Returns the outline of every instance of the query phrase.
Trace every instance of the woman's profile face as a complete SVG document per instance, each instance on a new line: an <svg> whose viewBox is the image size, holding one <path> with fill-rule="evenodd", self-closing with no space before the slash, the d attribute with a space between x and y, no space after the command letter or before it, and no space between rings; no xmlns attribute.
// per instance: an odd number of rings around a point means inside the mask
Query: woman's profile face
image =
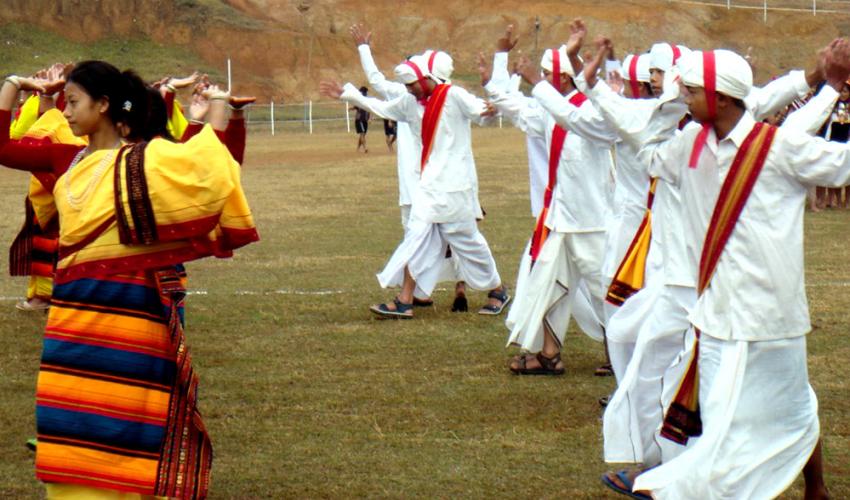
<svg viewBox="0 0 850 500"><path fill-rule="evenodd" d="M65 89L65 94L66 106L63 114L67 120L75 136L85 136L96 130L100 124L101 120L108 119L106 113L108 110L109 102L105 99L94 100L82 87L71 81L66 84Z"/></svg>

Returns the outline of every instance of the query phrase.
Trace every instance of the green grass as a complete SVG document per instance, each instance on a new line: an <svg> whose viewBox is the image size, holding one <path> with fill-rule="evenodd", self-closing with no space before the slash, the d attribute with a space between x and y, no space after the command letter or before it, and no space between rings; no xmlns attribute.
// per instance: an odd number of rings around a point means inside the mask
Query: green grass
<svg viewBox="0 0 850 500"><path fill-rule="evenodd" d="M379 289L374 277L401 238L394 157L385 152L382 133L369 133L370 154L355 156L355 134L252 136L242 177L263 239L226 261L210 260L188 263L192 294L187 301L187 335L201 379L200 406L216 447L211 498L618 498L600 485L599 475L609 468L602 461L599 397L613 390L613 380L592 377L593 368L603 360L602 346L573 331L565 348L566 376L559 378L519 378L508 374L503 319L449 313L450 291L438 290L434 310L416 310L416 319L407 322L375 321L366 309L369 304L390 299L393 292ZM849 212L830 211L807 216L807 277L814 331L809 337L810 377L819 398L829 485L835 498L850 498L850 441L845 420L850 408L846 371L850 350L846 335L850 325L850 250L848 246ZM0 498L41 498L43 490L33 477L32 456L23 445L34 432L33 398L44 315L15 312L12 298L24 294L24 279L0 280L0 464ZM514 130L474 130L482 202L489 214L482 226L506 283L514 283L518 258L532 227L527 198L527 169L522 135ZM0 231L10 243L19 226L26 175L0 169ZM485 301L483 292L470 294L473 308ZM799 481L786 497L801 498Z"/></svg>
<svg viewBox="0 0 850 500"><path fill-rule="evenodd" d="M16 23L0 24L0 43L4 47L3 56L0 60L0 74L31 74L56 62L77 62L89 59L98 59L105 60L122 69L131 68L137 70L142 77L149 80L159 79L163 76L189 74L195 69L210 74L216 81L226 78L223 68L219 69L204 62L190 50L176 46L166 46L145 38L108 38L92 43L78 43L28 24Z"/></svg>

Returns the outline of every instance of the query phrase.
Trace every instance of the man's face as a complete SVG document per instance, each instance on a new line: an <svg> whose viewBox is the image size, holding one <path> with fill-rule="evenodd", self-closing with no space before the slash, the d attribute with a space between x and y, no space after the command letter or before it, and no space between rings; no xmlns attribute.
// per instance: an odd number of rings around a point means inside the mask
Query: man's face
<svg viewBox="0 0 850 500"><path fill-rule="evenodd" d="M845 83L842 88L839 96L839 100L842 101L846 102L846 101L850 100L850 87L849 85Z"/></svg>
<svg viewBox="0 0 850 500"><path fill-rule="evenodd" d="M704 88L700 87L685 86L680 84L680 89L692 117L697 123L706 123L712 120L708 111L708 107Z"/></svg>
<svg viewBox="0 0 850 500"><path fill-rule="evenodd" d="M421 86L418 81L411 83L405 84L407 91L413 95L417 100L421 100L425 97Z"/></svg>
<svg viewBox="0 0 850 500"><path fill-rule="evenodd" d="M650 68L650 84L652 91L653 95L657 97L663 93L663 84L665 72L659 69L655 68Z"/></svg>

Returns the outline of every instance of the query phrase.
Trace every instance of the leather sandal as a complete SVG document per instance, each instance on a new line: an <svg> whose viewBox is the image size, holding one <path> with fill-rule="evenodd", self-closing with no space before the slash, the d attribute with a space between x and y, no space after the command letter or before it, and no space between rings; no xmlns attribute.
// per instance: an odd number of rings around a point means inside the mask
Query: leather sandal
<svg viewBox="0 0 850 500"><path fill-rule="evenodd" d="M540 352L535 355L527 354L522 355L516 360L518 367L509 367L514 374L521 375L544 375L557 376L562 375L566 372L561 359L560 352L551 358L546 357ZM527 368L527 362L532 356L536 358L540 366L532 368ZM559 362L561 365L560 369L558 366Z"/></svg>

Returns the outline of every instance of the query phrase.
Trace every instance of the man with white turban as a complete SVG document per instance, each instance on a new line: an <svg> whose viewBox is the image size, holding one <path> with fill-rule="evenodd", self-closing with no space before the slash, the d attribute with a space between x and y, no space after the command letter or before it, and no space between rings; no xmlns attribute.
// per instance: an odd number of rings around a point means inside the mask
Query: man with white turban
<svg viewBox="0 0 850 500"><path fill-rule="evenodd" d="M402 227L406 233L411 210L412 195L419 180L419 161L421 154L421 138L413 133L408 122L397 122L397 167L399 183L399 204L401 211ZM366 32L363 26L355 24L349 29L357 45L362 68L370 85L382 99L390 100L408 93L406 85L400 81L389 81L378 68L372 56L371 47L371 32ZM465 288L463 282L458 282L455 287L456 295L452 311L466 311ZM450 256L444 261L440 281L456 281L454 259ZM422 307L434 305L430 298L414 298L413 305ZM415 81L416 76L409 66L403 65L405 76L409 83Z"/></svg>
<svg viewBox="0 0 850 500"><path fill-rule="evenodd" d="M395 67L396 78L407 86L408 93L388 101L363 97L351 83L342 88L336 82L322 82L321 87L323 94L348 101L386 119L409 123L415 134L421 137L420 179L413 194L411 212L405 237L377 278L382 287L402 286L400 294L391 302L373 306L369 309L380 317L408 319L413 317L412 306L414 296L430 296L440 276L443 259L450 248L459 278L475 289L489 290L488 302L478 313L488 315L500 314L510 298L502 284L491 252L475 221L483 216L477 197L477 177L472 153L470 122L486 123L487 106L485 102L450 82L453 65L452 58L444 52L429 51Z"/></svg>
<svg viewBox="0 0 850 500"><path fill-rule="evenodd" d="M528 120L520 115L534 115L534 109L540 108L535 98L524 95L519 89L521 78L519 74L510 75L508 71L508 53L515 47L517 39L513 38L513 25L508 25L504 36L498 39L496 43L497 49L494 55L492 69L488 67L481 53L479 63L479 71L482 77L482 84L491 96L503 103L513 99L515 107L527 107L530 111L523 113L510 113L504 114L514 125L525 133L528 153L531 204L533 219L537 220L544 207L545 191L548 183L550 150L546 138L537 128L528 126ZM590 337L598 340L603 338L603 329L597 313L594 309L587 281L582 281L577 286L571 313L582 331L586 332ZM516 295L524 297L527 291L531 266L530 245L525 247L522 253L518 273ZM512 329L522 308L518 308L515 303L509 313L505 323ZM565 321L569 320L570 312L564 312ZM557 369L550 374L561 374ZM553 204L558 202L552 199Z"/></svg>
<svg viewBox="0 0 850 500"><path fill-rule="evenodd" d="M678 186L660 178L652 215L652 243L649 260L660 250L663 255L663 281L652 281L628 301L611 319L611 327L628 307L651 303L650 314L641 325L637 325L634 352L623 378L605 414L603 426L606 461L617 463L636 463L647 468L672 459L685 448L658 437L663 408L669 403L686 364L674 361L681 350L689 325L688 314L696 302L694 270L698 262L688 250L691 244L683 229L681 198ZM746 96L746 105L758 116L767 116L805 92L809 85L820 80L819 71L813 70L808 73L794 72L773 82L763 89L753 89ZM609 121L616 126L625 140L641 147L649 137L645 132L649 120L634 122L625 109L632 105L613 93L602 81L591 85L590 97ZM678 124L681 117L681 107L674 98L678 94L676 86L658 101L651 123ZM616 489L629 486L640 469L603 475L603 482ZM797 116L798 128L810 131L826 111L822 105L813 117ZM617 328L608 328L612 353L617 350ZM599 66L604 50L590 66Z"/></svg>
<svg viewBox="0 0 850 500"><path fill-rule="evenodd" d="M586 98L576 90L572 79L575 75L564 47L545 50L540 65L547 79L552 81L560 98L573 102L575 113L568 111L570 124L560 124L560 117L547 112L540 105L531 105L520 95L506 93L491 83L486 88L495 107L528 134L545 138L549 157L549 186L544 197L547 202L538 218L537 227L521 262L517 285L517 299L510 311L507 324L511 331L508 344L518 346L527 353L513 359L511 369L514 373L560 375L565 369L560 354L570 319L583 286L588 288L593 319L584 333L602 341L603 310L602 304L605 288L602 277L602 259L605 241L605 231L613 189L611 147L615 136L600 131L601 119L590 106L584 106ZM543 79L530 65L521 63L527 71L520 71L524 78Z"/></svg>
<svg viewBox="0 0 850 500"><path fill-rule="evenodd" d="M679 456L638 476L632 490L651 493L654 498L775 498L791 484L813 454L813 459L807 468L819 469L817 400L808 382L805 337L810 328L803 277L802 222L807 185L850 185L850 147L801 134L798 130L779 129L757 122L745 101L752 89L752 72L746 60L731 51L717 50L689 54L681 63L681 81L686 91L685 101L695 121L677 133L675 118L653 122L651 136L639 153L653 174L681 187L683 223L691 269L699 296L688 319L692 322L693 361L666 416L661 436L682 443L695 436L702 436ZM850 42L836 42L824 71L834 99L850 71ZM824 488L807 482L807 489Z"/></svg>

